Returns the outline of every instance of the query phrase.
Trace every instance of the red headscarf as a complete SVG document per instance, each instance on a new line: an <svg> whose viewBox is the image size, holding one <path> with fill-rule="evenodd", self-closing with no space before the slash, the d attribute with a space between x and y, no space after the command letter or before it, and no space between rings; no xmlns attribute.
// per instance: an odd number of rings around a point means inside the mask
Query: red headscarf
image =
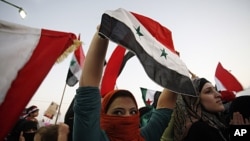
<svg viewBox="0 0 250 141"><path fill-rule="evenodd" d="M138 111L137 115L131 116L125 116L127 117L121 116L117 116L107 115L105 111L107 111L108 105L112 97L116 94L121 93L125 93L135 101L135 104L137 104L136 101L134 97L129 91L125 90L114 90L104 96L102 103L101 116L101 127L106 133L111 141L144 141L143 137L140 134L140 127L139 129L140 122L139 117L139 113Z"/></svg>

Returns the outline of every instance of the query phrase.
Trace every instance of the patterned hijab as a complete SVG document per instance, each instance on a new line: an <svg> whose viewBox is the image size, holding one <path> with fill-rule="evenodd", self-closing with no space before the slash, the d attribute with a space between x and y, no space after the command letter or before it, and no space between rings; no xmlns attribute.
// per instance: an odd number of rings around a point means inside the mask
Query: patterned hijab
<svg viewBox="0 0 250 141"><path fill-rule="evenodd" d="M182 141L187 135L189 130L193 123L199 120L201 120L205 122L212 127L213 127L218 130L219 133L224 140L226 140L226 139L222 133L221 129L226 129L225 125L221 122L218 114L215 114L207 112L201 105L199 96L202 89L206 82L207 83L211 83L204 78L196 78L192 80L197 93L198 97L194 97L185 95L179 95L177 100L174 118L174 140L177 141Z"/></svg>
<svg viewBox="0 0 250 141"><path fill-rule="evenodd" d="M144 141L143 137L140 134L140 127L139 129L140 123L139 112L134 116L125 116L127 117L121 116L117 116L107 115L106 113L109 107L116 97L131 97L134 101L138 109L137 104L133 94L126 90L115 90L105 95L102 101L101 118L101 128L105 131L108 136L110 141Z"/></svg>

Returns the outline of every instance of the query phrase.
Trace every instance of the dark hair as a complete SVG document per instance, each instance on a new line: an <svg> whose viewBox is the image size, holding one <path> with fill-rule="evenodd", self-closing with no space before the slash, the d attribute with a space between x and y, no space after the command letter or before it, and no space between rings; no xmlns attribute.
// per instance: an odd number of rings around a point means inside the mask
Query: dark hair
<svg viewBox="0 0 250 141"><path fill-rule="evenodd" d="M120 90L116 92L110 99L108 103L105 111L106 114L110 106L115 99L119 97L128 97L132 99L137 106L137 103L133 95L133 94L126 90Z"/></svg>

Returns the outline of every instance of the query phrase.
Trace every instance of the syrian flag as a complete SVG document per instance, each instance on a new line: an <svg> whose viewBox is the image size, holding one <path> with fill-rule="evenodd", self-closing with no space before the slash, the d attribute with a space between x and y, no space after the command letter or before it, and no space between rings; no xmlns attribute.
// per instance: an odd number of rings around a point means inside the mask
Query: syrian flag
<svg viewBox="0 0 250 141"><path fill-rule="evenodd" d="M106 65L104 72L104 74L102 78L101 85L101 92L103 98L109 91L114 90L116 83L116 81L118 77L122 71L126 63L130 58L134 56L135 55L131 52L120 46L117 46L111 55L110 59L109 59L107 64Z"/></svg>
<svg viewBox="0 0 250 141"><path fill-rule="evenodd" d="M243 90L243 88L239 81L227 70L223 67L221 63L219 62L216 69L215 74L215 79L216 87L218 91L225 91L238 92Z"/></svg>
<svg viewBox="0 0 250 141"><path fill-rule="evenodd" d="M108 38L118 44L122 46L135 53L142 65L148 76L155 82L163 87L167 88L177 93L190 95L192 96L196 96L195 90L192 83L190 78L188 69L184 63L179 57L173 46L171 31L161 25L157 22L149 18L135 13L129 12L123 9L118 9L114 11L106 11L102 16L102 18L99 33L100 34Z"/></svg>
<svg viewBox="0 0 250 141"><path fill-rule="evenodd" d="M158 99L161 93L160 91L154 90L149 89L141 87L140 90L141 88L142 97L145 104L145 106L149 107L154 106L152 107L156 108Z"/></svg>
<svg viewBox="0 0 250 141"><path fill-rule="evenodd" d="M9 133L30 100L58 58L70 49L74 48L74 42L76 38L75 34L44 29L33 28L8 22L0 20L0 78L0 92L0 126L1 124L0 133L0 140L3 140L5 136Z"/></svg>
<svg viewBox="0 0 250 141"><path fill-rule="evenodd" d="M71 87L75 85L79 80L81 75L83 65L85 58L84 52L83 51L82 46L79 46L77 50L75 50L74 54L73 52L72 61L71 59L70 65L67 76L66 81L67 85L71 86ZM80 36L79 34L78 40L80 40Z"/></svg>

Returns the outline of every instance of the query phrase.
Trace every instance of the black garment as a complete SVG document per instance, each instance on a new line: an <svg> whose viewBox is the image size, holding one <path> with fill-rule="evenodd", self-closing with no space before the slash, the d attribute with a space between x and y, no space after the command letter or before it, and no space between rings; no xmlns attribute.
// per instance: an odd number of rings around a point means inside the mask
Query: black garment
<svg viewBox="0 0 250 141"><path fill-rule="evenodd" d="M73 107L74 103L74 97L69 107L68 108L68 109L65 115L64 122L66 124L70 127L69 128L70 131L68 135L68 141L72 141L73 139L72 135L73 136L72 132L73 134L73 129L74 115Z"/></svg>
<svg viewBox="0 0 250 141"><path fill-rule="evenodd" d="M26 120L24 119L19 119L14 127L8 135L5 140L8 141L18 141L19 139L20 134L23 129L23 124L24 124Z"/></svg>
<svg viewBox="0 0 250 141"><path fill-rule="evenodd" d="M194 123L193 124L190 128L188 134L184 140L185 141L224 141L224 140L221 135L220 135L218 130L210 126L206 123L202 121L198 121ZM223 133L223 134L226 139L227 141L228 139L228 135L229 135L227 131L226 130L221 132Z"/></svg>
<svg viewBox="0 0 250 141"><path fill-rule="evenodd" d="M12 130L8 135L5 140L8 141L18 141L20 136L20 134L23 130L23 135L24 133L29 132L32 130L32 131L36 131L38 127L37 128L38 124L37 126L38 123L36 121L32 121L24 119L19 119L18 121ZM33 136L35 135L29 134L26 135L26 133L25 135L25 138L27 135L27 140L24 141L28 141L28 138L32 138L33 139L32 135Z"/></svg>

